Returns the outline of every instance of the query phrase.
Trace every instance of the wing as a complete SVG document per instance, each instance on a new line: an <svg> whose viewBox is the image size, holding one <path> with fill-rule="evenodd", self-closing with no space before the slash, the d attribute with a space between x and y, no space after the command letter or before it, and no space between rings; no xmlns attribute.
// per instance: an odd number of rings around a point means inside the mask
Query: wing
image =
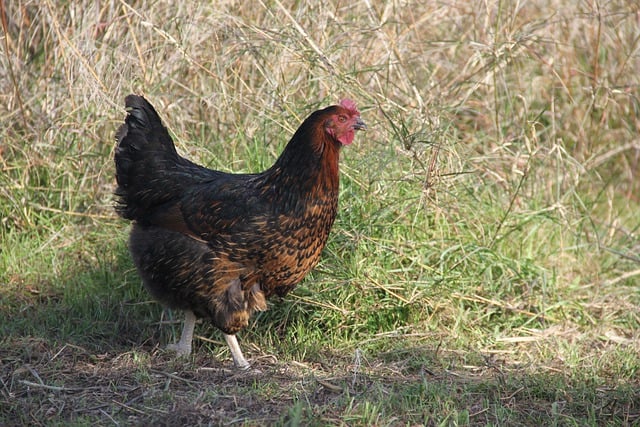
<svg viewBox="0 0 640 427"><path fill-rule="evenodd" d="M254 174L232 174L209 170L204 171L200 170L201 178L207 178L193 185L180 197L156 208L152 214L147 217L149 224L180 232L201 240L209 242L221 236L234 236L234 240L238 241L243 236L256 235L266 222L265 218L270 211L268 200L261 194L258 183L260 175Z"/></svg>

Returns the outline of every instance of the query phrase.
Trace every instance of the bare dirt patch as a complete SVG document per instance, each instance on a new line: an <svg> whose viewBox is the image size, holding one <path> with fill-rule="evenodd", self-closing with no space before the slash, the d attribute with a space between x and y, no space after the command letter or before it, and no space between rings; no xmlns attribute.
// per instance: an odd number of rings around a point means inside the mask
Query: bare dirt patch
<svg viewBox="0 0 640 427"><path fill-rule="evenodd" d="M333 403L344 396L345 388L362 383L362 376L354 376L345 361L332 361L330 370L319 364L281 363L268 356L251 358L252 370L240 373L228 360L217 360L201 351L191 358L176 359L174 355L156 348L147 348L136 351L96 353L72 344L53 345L39 339L14 339L5 342L0 352L0 376L2 391L0 415L4 420L14 424L47 425L52 421L76 422L81 423L99 420L103 424L164 425L184 425L255 424L270 423L287 417L287 412L302 395L306 404L322 407L325 421L339 418L331 414Z"/></svg>
<svg viewBox="0 0 640 427"><path fill-rule="evenodd" d="M230 363L199 354L192 359L175 360L173 355L159 350L132 352L95 354L77 346L69 345L52 346L43 341L26 339L9 342L1 352L2 412L17 424L26 423L44 425L49 419L66 420L99 419L124 421L135 424L158 423L167 425L232 423L243 420L274 420L280 417L282 408L290 406L293 396L283 396L281 390L299 388L304 379L298 369L259 359L254 361L254 369L248 373L235 371ZM321 399L324 393L320 392L313 394Z"/></svg>

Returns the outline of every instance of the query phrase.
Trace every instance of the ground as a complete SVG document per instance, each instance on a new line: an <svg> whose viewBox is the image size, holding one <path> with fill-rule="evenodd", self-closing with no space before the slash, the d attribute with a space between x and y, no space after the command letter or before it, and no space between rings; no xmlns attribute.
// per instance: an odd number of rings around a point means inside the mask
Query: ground
<svg viewBox="0 0 640 427"><path fill-rule="evenodd" d="M274 356L263 353L255 346L248 346L253 368L246 372L236 370L228 358L218 359L202 349L190 357L180 358L154 346L125 351L93 352L73 344L54 345L38 339L14 339L0 351L1 362L2 397L0 414L8 425L182 425L327 425L448 425L485 425L493 422L501 425L520 424L536 425L537 420L552 420L554 410L560 421L564 412L570 414L581 408L603 422L617 420L628 426L640 422L640 395L637 383L632 387L599 387L591 391L589 385L544 379L557 374L546 369L534 376L530 366L509 366L497 358L486 358L482 366L455 366L455 355L448 354L437 360L438 348L413 347L403 352L380 353L370 361L357 350L350 358L327 351L314 362L280 361ZM449 406L448 418L432 411ZM581 396L597 396L597 402L579 401ZM451 411L457 406L466 411Z"/></svg>

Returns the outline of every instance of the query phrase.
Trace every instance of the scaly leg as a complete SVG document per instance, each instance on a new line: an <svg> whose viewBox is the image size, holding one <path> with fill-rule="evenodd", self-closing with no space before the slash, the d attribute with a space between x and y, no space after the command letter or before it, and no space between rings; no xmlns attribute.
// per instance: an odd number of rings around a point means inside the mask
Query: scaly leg
<svg viewBox="0 0 640 427"><path fill-rule="evenodd" d="M246 370L250 368L248 361L244 357L241 350L235 335L229 335L223 333L225 339L230 349L233 360L236 367L242 370Z"/></svg>
<svg viewBox="0 0 640 427"><path fill-rule="evenodd" d="M166 349L176 352L178 356L186 356L190 355L192 347L192 343L193 335L196 319L195 315L192 311L188 310L185 313L185 318L181 337L178 343L168 345Z"/></svg>

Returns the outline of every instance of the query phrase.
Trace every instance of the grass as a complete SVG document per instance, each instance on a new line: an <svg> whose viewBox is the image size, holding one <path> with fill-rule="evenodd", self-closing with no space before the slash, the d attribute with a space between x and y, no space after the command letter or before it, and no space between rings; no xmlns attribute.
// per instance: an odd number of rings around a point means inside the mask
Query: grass
<svg viewBox="0 0 640 427"><path fill-rule="evenodd" d="M0 64L0 425L219 425L638 425L640 421L639 164L640 35L637 4L628 0L566 4L555 0L433 3L417 2L262 2L249 9L235 2L43 2L41 6L21 0L0 3L2 30ZM356 100L370 129L342 152L340 212L321 263L287 299L275 300L240 335L241 346L257 370L240 374L231 368L230 356L219 332L205 322L197 325L194 356L179 360L161 350L180 333L181 314L165 311L144 292L126 249L128 225L113 213L113 137L124 115L122 98L130 92L143 93L157 106L181 153L209 167L237 172L257 171L270 166L304 116L347 95Z"/></svg>

